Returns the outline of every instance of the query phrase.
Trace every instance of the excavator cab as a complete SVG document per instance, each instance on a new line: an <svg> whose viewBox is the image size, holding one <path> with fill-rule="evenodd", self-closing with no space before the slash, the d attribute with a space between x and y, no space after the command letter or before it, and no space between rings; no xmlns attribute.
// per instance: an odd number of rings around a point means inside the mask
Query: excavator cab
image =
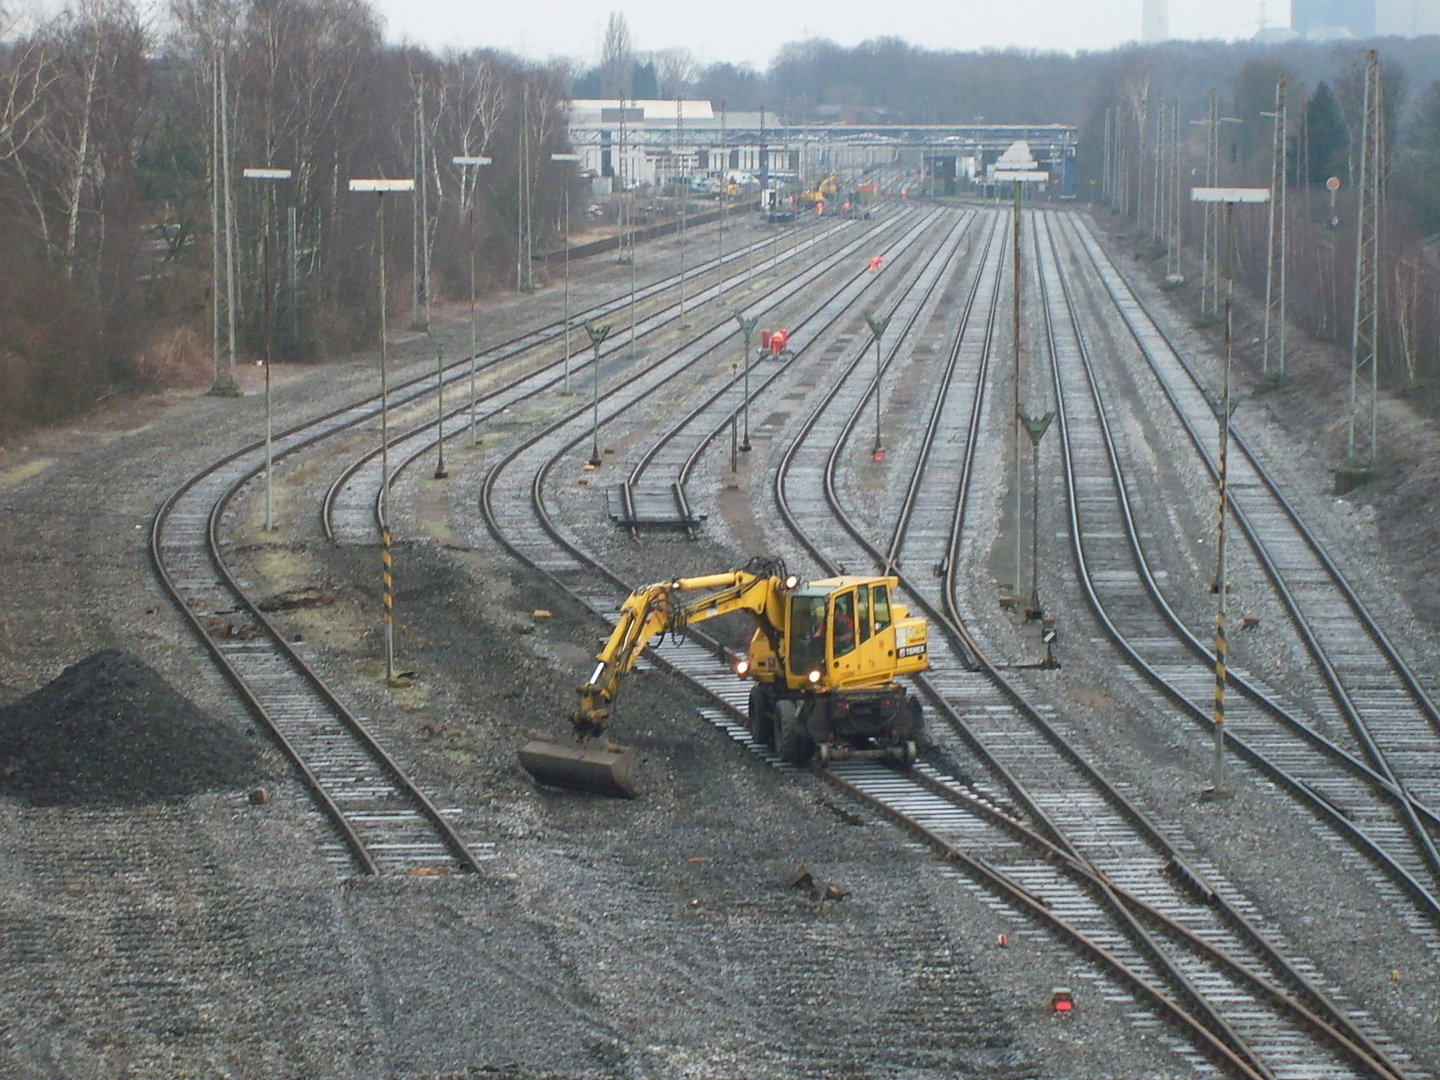
<svg viewBox="0 0 1440 1080"><path fill-rule="evenodd" d="M764 625L756 629L749 655L736 665L737 674L757 680L748 702L751 736L774 747L786 759L799 764L818 754L822 763L854 756L881 757L906 763L913 761L924 732L921 704L895 677L925 670L928 665L926 622L892 601L896 578L845 576L811 582L791 592L779 655L770 655L771 634Z"/></svg>
<svg viewBox="0 0 1440 1080"><path fill-rule="evenodd" d="M836 690L891 683L895 675L923 671L927 665L924 619L913 619L890 601L895 579L832 578L799 588L790 597L789 626L788 687L793 690Z"/></svg>

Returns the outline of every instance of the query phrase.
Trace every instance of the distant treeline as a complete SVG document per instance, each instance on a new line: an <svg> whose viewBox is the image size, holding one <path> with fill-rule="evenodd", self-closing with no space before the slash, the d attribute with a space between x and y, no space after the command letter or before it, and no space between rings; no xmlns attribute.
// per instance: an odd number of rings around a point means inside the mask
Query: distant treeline
<svg viewBox="0 0 1440 1080"><path fill-rule="evenodd" d="M442 55L384 44L379 18L365 0L171 0L163 34L147 23L134 0L84 0L42 25L0 24L0 435L72 415L118 387L196 377L209 365L213 291L225 278L211 272L217 118L223 113L233 200L236 328L242 350L253 358L264 340L263 236L270 235L272 333L277 357L291 361L342 354L373 341L377 321L375 203L346 190L352 176L418 177L433 245L430 293L454 299L468 290L467 195L454 155L488 155L474 191L481 286L514 280L521 147L532 166L535 246L544 247L557 229L560 172L544 165L565 143L568 96L704 97L736 109L765 108L793 120L860 119L920 122L1069 122L1080 127L1079 180L1083 198L1099 175L1105 110L1178 99L1184 121L1201 118L1216 87L1225 113L1246 121L1227 129L1226 168L1234 181L1261 182L1268 175L1269 127L1258 114L1271 106L1277 74L1290 77L1297 118L1308 116L1310 181L1348 174L1356 133L1359 44L1258 46L1184 43L1074 55L1016 52L938 53L886 38L849 48L814 40L786 46L766 72L724 63L703 67L682 50L636 53L622 17L612 17L600 66L590 71L531 64L492 51ZM1379 42L1386 65L1390 160L1388 211L1394 218L1395 258L1416 266L1413 240L1440 228L1440 39ZM393 304L398 314L412 295L415 222L408 197L391 201L387 247ZM1433 369L1418 313L1403 367L1417 381ZM242 180L242 168L291 168L294 179L273 185L269 223L262 216L264 181ZM1338 302L1319 330L1343 338L1345 317ZM1417 313L1435 308L1423 298L1406 302ZM215 106L223 66L225 109Z"/></svg>
<svg viewBox="0 0 1440 1080"><path fill-rule="evenodd" d="M90 0L24 33L0 29L0 435L75 414L115 388L204 378L210 371L212 288L224 279L211 274L217 117L228 139L234 231L236 323L241 352L256 357L264 342L263 187L271 185L270 241L273 338L277 358L296 360L340 354L373 341L377 322L376 199L348 192L354 177L419 177L433 240L432 295L455 298L469 289L468 196L453 155L490 156L474 190L481 284L515 275L520 134L533 164L566 147L564 72L488 52L437 55L383 44L378 17L362 0L175 0L163 37L146 24L131 0ZM393 305L409 314L414 227L409 195L389 200L387 247ZM560 202L556 168L532 168L535 242L544 243ZM245 167L290 168L294 179L281 182L242 179ZM222 66L225 109L215 108Z"/></svg>
<svg viewBox="0 0 1440 1080"><path fill-rule="evenodd" d="M628 54L628 34L615 49L614 18L601 65L572 79L576 93L643 96L688 93L747 110L765 107L793 121L1067 123L1078 127L1077 188L1081 199L1099 198L1107 111L1125 139L1130 218L1144 236L1153 222L1142 190L1153 188L1158 117L1178 106L1185 188L1206 176L1205 126L1213 90L1221 116L1241 122L1222 124L1219 171L1223 184L1269 185L1273 152L1273 111L1278 77L1287 79L1289 123L1284 152L1291 199L1290 313L1295 320L1321 338L1348 344L1351 326L1354 255L1354 196L1363 112L1363 68L1366 49L1378 49L1382 62L1386 159L1380 321L1380 372L1388 384L1433 398L1440 387L1440 297L1424 251L1424 238L1440 232L1440 38L1277 44L1177 42L1074 55L1013 50L970 53L931 51L894 39L878 39L849 48L818 39L785 46L766 72L721 63L702 68L685 53ZM1266 216L1251 214L1240 224L1241 273L1259 291L1264 287ZM1199 210L1186 202L1184 212L1191 250L1200 242ZM1332 228L1327 178L1341 179Z"/></svg>

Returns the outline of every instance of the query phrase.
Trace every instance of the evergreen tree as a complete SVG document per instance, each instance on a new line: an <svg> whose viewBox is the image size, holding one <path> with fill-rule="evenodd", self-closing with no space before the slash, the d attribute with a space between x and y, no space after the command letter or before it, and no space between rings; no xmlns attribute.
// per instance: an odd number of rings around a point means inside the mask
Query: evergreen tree
<svg viewBox="0 0 1440 1080"><path fill-rule="evenodd" d="M1321 81L1307 103L1306 121L1308 126L1310 161L1309 183L1322 184L1331 176L1343 175L1347 168L1346 154L1349 144L1349 136L1336 99L1328 84Z"/></svg>

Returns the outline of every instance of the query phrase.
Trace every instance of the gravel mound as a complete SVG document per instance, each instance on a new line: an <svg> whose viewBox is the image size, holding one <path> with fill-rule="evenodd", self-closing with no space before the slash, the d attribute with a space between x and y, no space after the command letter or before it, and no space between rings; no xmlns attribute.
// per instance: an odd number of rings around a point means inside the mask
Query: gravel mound
<svg viewBox="0 0 1440 1080"><path fill-rule="evenodd" d="M176 800L195 792L244 786L261 775L258 751L244 736L223 726L171 687L160 674L123 650L103 650L64 670L54 681L0 711L0 792L36 806L130 805Z"/></svg>

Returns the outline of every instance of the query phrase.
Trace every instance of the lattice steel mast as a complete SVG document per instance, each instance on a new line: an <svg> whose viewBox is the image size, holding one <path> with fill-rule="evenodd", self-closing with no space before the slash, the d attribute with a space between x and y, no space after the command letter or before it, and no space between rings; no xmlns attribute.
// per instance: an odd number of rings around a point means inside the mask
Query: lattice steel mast
<svg viewBox="0 0 1440 1080"><path fill-rule="evenodd" d="M1262 353L1262 376L1280 380L1285 374L1287 230L1288 212L1286 162L1287 138L1287 79L1282 75L1277 79L1273 143L1267 242L1266 304Z"/></svg>
<svg viewBox="0 0 1440 1080"><path fill-rule="evenodd" d="M1380 211L1384 158L1383 93L1378 52L1369 49L1366 54L1363 128L1359 164L1354 302L1353 309L1349 416L1346 467L1371 468L1376 462L1376 403L1378 388L1378 362L1377 339L1379 295ZM1360 386L1368 373L1369 422L1357 425L1357 413L1361 407Z"/></svg>

